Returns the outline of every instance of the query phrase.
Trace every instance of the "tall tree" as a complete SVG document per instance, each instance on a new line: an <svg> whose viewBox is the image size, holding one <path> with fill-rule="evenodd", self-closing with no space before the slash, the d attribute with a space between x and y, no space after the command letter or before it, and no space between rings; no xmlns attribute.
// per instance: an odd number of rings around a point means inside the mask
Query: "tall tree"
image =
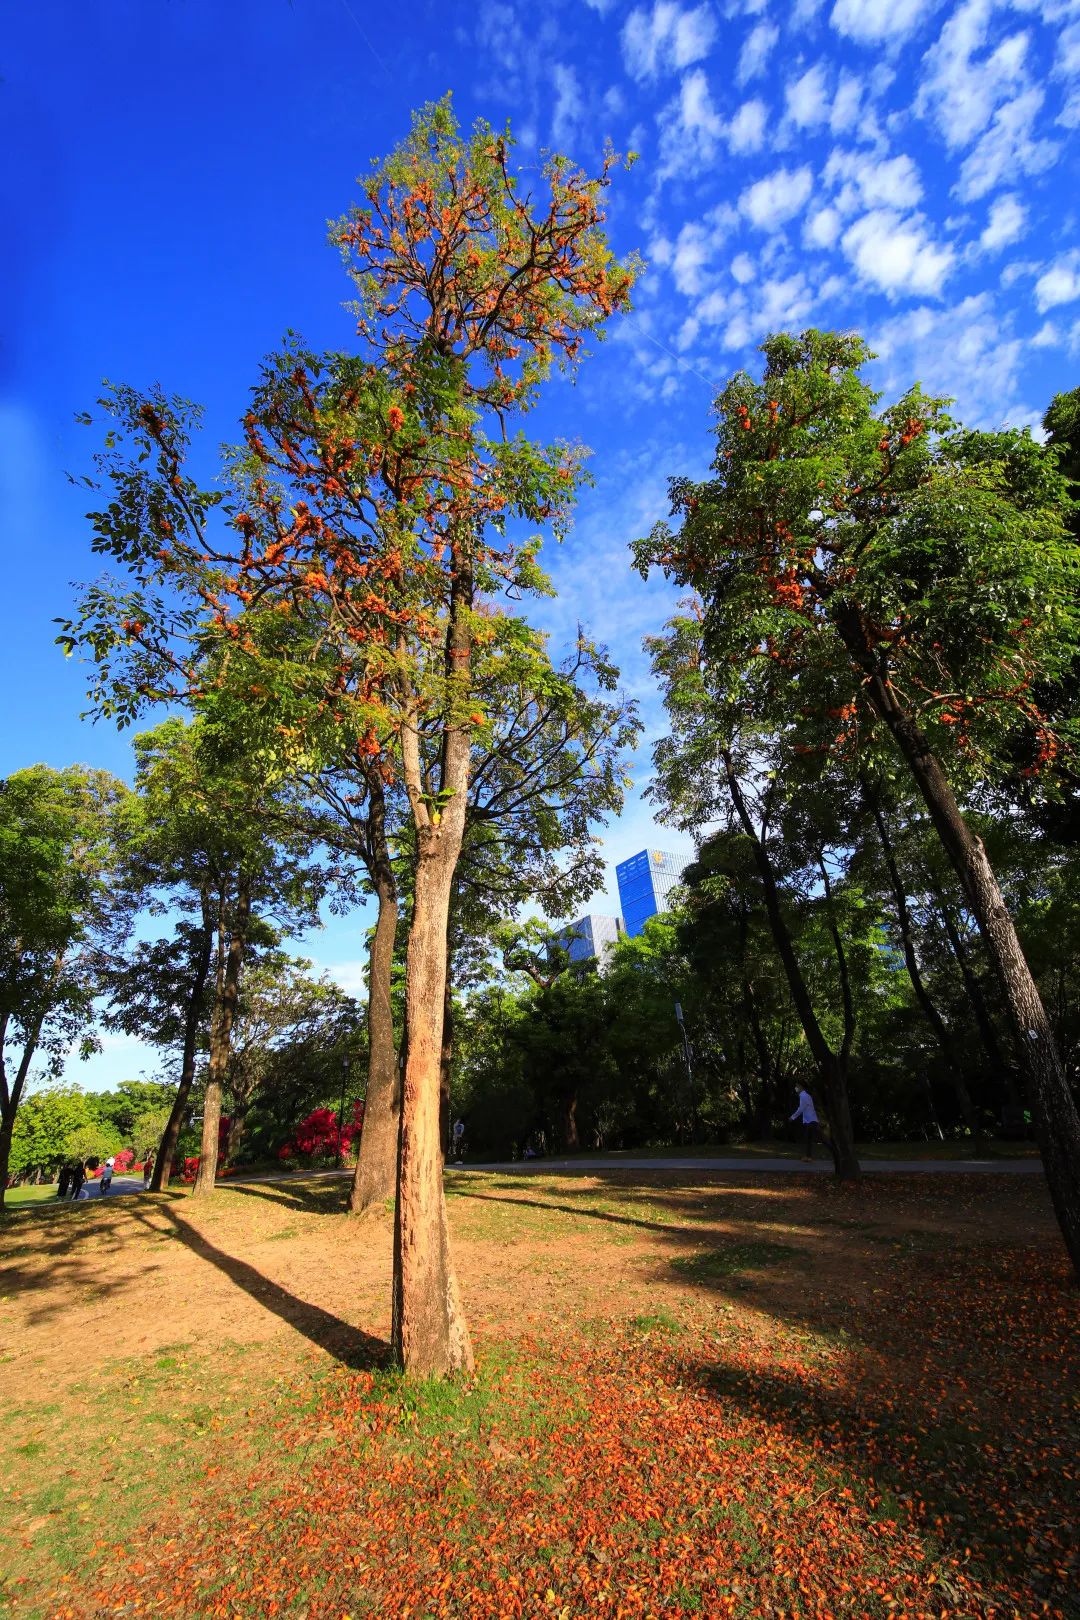
<svg viewBox="0 0 1080 1620"><path fill-rule="evenodd" d="M1068 738L1039 707L1035 686L1057 680L1074 665L1080 641L1076 585L1080 555L1065 523L1068 497L1055 454L1023 432L976 433L957 430L938 401L914 388L885 410L860 373L869 351L857 336L812 332L768 338L761 379L739 372L717 399L717 452L709 480L675 480L671 500L680 528L662 524L636 549L639 568L661 567L698 591L704 601L704 638L710 659L762 702L805 710L809 748L818 748L831 725L830 748L875 750L884 767L909 771L987 944L1027 1078L1052 1199L1070 1255L1080 1269L1080 1120L1042 1002L982 840L963 814L963 792L995 776L1015 732L1036 739L1030 771L1038 773L1068 745Z"/></svg>
<svg viewBox="0 0 1080 1620"><path fill-rule="evenodd" d="M359 355L317 360L297 349L271 365L245 419L245 440L230 469L229 531L219 539L210 524L223 492L201 490L182 468L192 412L163 397L113 399L152 473L134 472L139 508L98 526L99 548L136 572L136 588L88 601L64 638L90 641L106 663L118 654L123 680L112 684L110 703L162 685L161 668L191 690L202 678L190 648L204 621L232 658L258 651L233 609L288 613L302 600L324 617L326 644L340 655L334 684L352 692L356 750L401 773L416 849L416 877L407 962L406 1027L394 1293L394 1349L411 1374L442 1374L472 1362L450 1255L438 1130L447 915L462 842L473 735L485 722L474 692L476 652L514 641L513 621L493 605L502 593L543 589L534 539L520 539L511 525L565 525L581 467L581 452L567 445L541 446L508 429L535 400L554 362L573 366L587 336L627 303L637 266L615 261L604 236L602 202L614 156L592 178L559 156L544 165L539 198L521 195L510 161L513 142L480 123L468 137L459 132L448 99L418 114L409 139L364 182L364 200L333 231L356 284ZM171 602L180 583L195 605L178 613Z"/></svg>

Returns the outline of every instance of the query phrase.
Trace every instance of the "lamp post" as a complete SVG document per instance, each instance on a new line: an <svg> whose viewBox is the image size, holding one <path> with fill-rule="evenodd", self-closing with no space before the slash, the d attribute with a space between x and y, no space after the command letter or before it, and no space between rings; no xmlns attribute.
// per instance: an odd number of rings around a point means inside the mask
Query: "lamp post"
<svg viewBox="0 0 1080 1620"><path fill-rule="evenodd" d="M341 1082L341 1091L338 1115L338 1167L342 1169L344 1161L342 1132L346 1092L350 1067L350 1058L348 1053L344 1053L341 1060L342 1075Z"/></svg>

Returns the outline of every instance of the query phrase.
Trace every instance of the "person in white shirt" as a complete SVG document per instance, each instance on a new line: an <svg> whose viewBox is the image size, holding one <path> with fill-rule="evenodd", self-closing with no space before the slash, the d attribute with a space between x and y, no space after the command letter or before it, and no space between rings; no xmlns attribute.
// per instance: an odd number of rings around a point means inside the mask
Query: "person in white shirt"
<svg viewBox="0 0 1080 1620"><path fill-rule="evenodd" d="M811 1161L814 1156L814 1146L818 1133L818 1118L812 1096L805 1088L800 1088L798 1095L798 1106L790 1117L792 1121L799 1118L803 1124L804 1136L804 1161Z"/></svg>

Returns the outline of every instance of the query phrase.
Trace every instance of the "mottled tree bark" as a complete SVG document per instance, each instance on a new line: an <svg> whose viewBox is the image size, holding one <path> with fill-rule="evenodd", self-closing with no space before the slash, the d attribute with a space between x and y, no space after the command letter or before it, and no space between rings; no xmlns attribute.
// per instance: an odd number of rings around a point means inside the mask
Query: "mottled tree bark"
<svg viewBox="0 0 1080 1620"><path fill-rule="evenodd" d="M452 1127L451 1112L452 1068L454 1041L454 1018L452 986L452 953L448 935L447 958L447 971L444 995L442 1034L440 1053L440 1140L445 1161L450 1156Z"/></svg>
<svg viewBox="0 0 1080 1620"><path fill-rule="evenodd" d="M223 983L220 994L216 996L211 1025L209 1060L198 1170L192 1192L192 1197L205 1198L215 1190L223 1087L227 1073L231 1043L231 1036L238 998L250 913L250 885L246 876L241 874L238 881Z"/></svg>
<svg viewBox="0 0 1080 1620"><path fill-rule="evenodd" d="M471 744L469 730L448 718L443 735L439 801L434 804L426 792L416 724L405 724L401 734L403 772L417 831L415 891L406 965L406 1058L403 1080L392 1306L392 1349L410 1377L442 1376L473 1367L473 1353L452 1260L445 1196L439 1122L441 1059L448 964L447 935L454 878L464 835ZM447 687L451 706L465 701L469 692L473 583L468 558L453 541L455 566L446 648Z"/></svg>
<svg viewBox="0 0 1080 1620"><path fill-rule="evenodd" d="M407 1054L402 1095L401 1144L395 1239L396 1259L393 1349L409 1376L437 1376L473 1367L472 1351L452 1262L443 1181L443 1156L440 1135L440 1080L446 958L446 928L453 873L451 854L437 847L421 851L417 866L413 920L409 939L406 986Z"/></svg>
<svg viewBox="0 0 1080 1620"><path fill-rule="evenodd" d="M381 1208L395 1196L400 1115L400 1078L394 1035L391 995L392 972L399 906L388 858L385 870L377 873L375 880L378 903L378 915L369 950L368 1015L369 1065L360 1148L350 1193L349 1210L359 1215L372 1208Z"/></svg>

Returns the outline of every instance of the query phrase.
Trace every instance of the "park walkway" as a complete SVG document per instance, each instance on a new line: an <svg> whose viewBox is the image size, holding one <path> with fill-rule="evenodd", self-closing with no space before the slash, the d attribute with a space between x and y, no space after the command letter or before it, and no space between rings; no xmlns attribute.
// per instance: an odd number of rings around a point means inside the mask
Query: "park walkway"
<svg viewBox="0 0 1080 1620"><path fill-rule="evenodd" d="M696 1175L729 1174L832 1174L832 1160L823 1156L807 1162L794 1157L774 1156L697 1156L693 1157L661 1156L637 1157L613 1153L574 1157L537 1158L532 1160L452 1163L447 1168L467 1174L572 1175L619 1171L691 1172ZM865 1174L1002 1174L1041 1175L1044 1167L1038 1157L1020 1159L892 1160L863 1159L860 1166ZM228 1176L219 1186L285 1183L298 1180L342 1178L353 1175L351 1168ZM144 1192L142 1177L119 1176L114 1179L107 1199ZM101 1197L99 1182L87 1182L83 1201L99 1201ZM47 1200L25 1208L47 1209L54 1206Z"/></svg>

